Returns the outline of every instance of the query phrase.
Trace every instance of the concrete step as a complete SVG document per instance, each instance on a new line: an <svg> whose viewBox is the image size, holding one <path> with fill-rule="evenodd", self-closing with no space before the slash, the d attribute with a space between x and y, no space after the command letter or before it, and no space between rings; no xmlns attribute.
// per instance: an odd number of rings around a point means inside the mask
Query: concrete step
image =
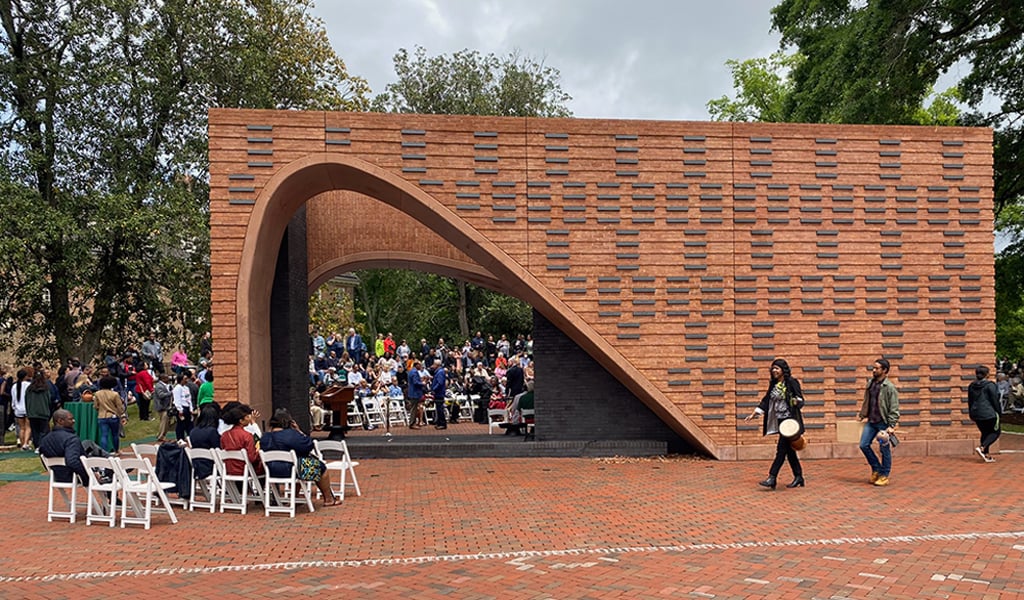
<svg viewBox="0 0 1024 600"><path fill-rule="evenodd" d="M347 439L350 452L355 459L453 457L467 458L484 457L574 457L647 456L668 454L667 442L652 440L602 440L586 441L524 440L522 436L505 435L397 436L382 436L352 436Z"/></svg>

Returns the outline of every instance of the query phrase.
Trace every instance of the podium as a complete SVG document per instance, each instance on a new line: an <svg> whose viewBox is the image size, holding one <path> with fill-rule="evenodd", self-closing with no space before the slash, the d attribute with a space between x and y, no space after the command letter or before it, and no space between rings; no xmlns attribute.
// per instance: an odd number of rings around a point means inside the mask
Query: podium
<svg viewBox="0 0 1024 600"><path fill-rule="evenodd" d="M343 440L348 429L347 420L348 405L354 398L355 387L332 386L320 394L320 399L324 407L332 412L332 416L327 440Z"/></svg>

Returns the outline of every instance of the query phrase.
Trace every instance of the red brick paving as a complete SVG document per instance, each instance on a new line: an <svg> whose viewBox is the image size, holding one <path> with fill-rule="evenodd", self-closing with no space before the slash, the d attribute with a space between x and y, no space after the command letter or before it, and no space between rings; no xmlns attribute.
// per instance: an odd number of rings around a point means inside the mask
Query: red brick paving
<svg viewBox="0 0 1024 600"><path fill-rule="evenodd" d="M879 489L867 484L868 468L861 460L807 461L805 489L764 491L755 484L767 470L767 463L688 460L619 463L589 459L420 459L363 461L358 470L363 497L348 496L343 506L296 517L179 512L179 525L157 515L151 531L45 522L45 483L21 482L0 487L0 526L8 535L0 570L0 597L95 598L137 597L142 590L195 598L229 595L253 598L325 595L348 598L884 598L1024 598L1024 528L1019 521L1024 482L1017 476L1024 454L1005 453L989 466L973 456L896 458L891 487Z"/></svg>

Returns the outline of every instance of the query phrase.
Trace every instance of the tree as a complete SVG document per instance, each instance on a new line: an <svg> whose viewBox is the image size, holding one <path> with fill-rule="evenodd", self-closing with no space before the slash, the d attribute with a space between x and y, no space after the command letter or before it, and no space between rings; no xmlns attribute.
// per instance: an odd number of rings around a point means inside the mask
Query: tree
<svg viewBox="0 0 1024 600"><path fill-rule="evenodd" d="M387 85L383 93L373 99L374 110L385 112L511 116L564 117L572 115L565 105L572 98L560 88L560 72L535 60L525 58L514 52L503 58L493 54L483 55L476 51L464 50L448 55L428 56L424 47L417 47L412 55L405 49L400 49L393 59L398 81Z"/></svg>
<svg viewBox="0 0 1024 600"><path fill-rule="evenodd" d="M373 110L388 112L516 116L565 117L572 115L565 104L572 98L561 89L559 71L514 52L504 57L465 50L448 55L428 56L425 48L417 47L413 53L401 48L393 59L398 80L373 99ZM493 327L500 332L527 331L532 325L524 326L523 314L528 315L527 323L532 323L532 310L523 302L459 280L402 271L359 271L360 286L356 295L367 317L366 329L373 336L378 331L402 332L407 339L431 338L438 334L448 339L468 338L471 330ZM403 286L412 286L410 295ZM515 329L496 329L514 325ZM457 316L453 323L449 315Z"/></svg>
<svg viewBox="0 0 1024 600"><path fill-rule="evenodd" d="M0 213L6 217L0 227L0 272L7 287L0 306L0 342L20 341L19 355L45 358L76 356L89 360L101 346L134 343L153 327L166 339L209 329L206 113L208 106L263 108L366 108L366 86L362 80L349 76L342 62L333 54L321 23L308 15L312 0L164 0L8 0L0 5Z"/></svg>
<svg viewBox="0 0 1024 600"><path fill-rule="evenodd" d="M727 96L707 102L707 107L712 120L721 121L747 121L778 122L785 121L784 107L793 89L793 82L790 76L793 68L799 65L803 58L799 53L786 54L781 50L766 58L756 58L740 61L733 59L725 63L732 73L733 85L738 96L734 101Z"/></svg>

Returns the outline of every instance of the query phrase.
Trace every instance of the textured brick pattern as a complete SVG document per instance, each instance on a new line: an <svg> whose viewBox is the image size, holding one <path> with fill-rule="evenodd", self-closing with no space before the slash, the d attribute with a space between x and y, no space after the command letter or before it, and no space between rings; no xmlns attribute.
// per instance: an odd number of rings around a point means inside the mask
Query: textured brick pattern
<svg viewBox="0 0 1024 600"><path fill-rule="evenodd" d="M218 388L265 403L265 374L270 365L265 304L270 284L264 266L293 211L310 199L309 270L311 283L351 266L423 266L468 278L518 296L532 304L689 443L725 459L764 449L758 426L743 421L764 388L767 363L776 356L787 357L808 391L807 425L830 456L836 421L854 413L869 363L880 355L891 358L904 407L903 425L919 440L964 440L972 434L960 401L975 364L991 361L994 350L991 131L986 129L534 119L212 110L210 121L213 328L219 357Z"/></svg>

